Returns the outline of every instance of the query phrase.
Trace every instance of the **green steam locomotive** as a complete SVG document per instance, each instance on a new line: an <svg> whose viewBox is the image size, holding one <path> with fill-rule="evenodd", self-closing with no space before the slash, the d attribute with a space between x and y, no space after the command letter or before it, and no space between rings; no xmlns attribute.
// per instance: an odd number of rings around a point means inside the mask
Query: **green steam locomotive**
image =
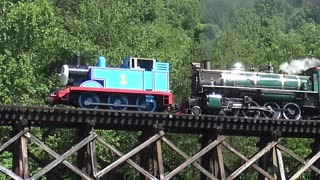
<svg viewBox="0 0 320 180"><path fill-rule="evenodd" d="M273 69L271 65L267 66L260 72L245 71L242 65L239 63L234 64L229 70L211 70L209 61L205 61L201 63L192 63L192 71L191 80L192 94L189 100L189 108L192 114L196 115L205 114L222 114L226 116L260 117L274 119L284 118L285 119L309 119L318 118L320 111L320 105L319 101L320 93L320 67L316 66L307 70L301 75L293 75L273 73Z"/></svg>

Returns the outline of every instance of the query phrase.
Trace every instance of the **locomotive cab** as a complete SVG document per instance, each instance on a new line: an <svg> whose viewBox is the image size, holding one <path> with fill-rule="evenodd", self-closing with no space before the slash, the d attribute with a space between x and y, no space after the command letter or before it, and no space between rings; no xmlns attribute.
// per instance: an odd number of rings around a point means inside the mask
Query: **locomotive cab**
<svg viewBox="0 0 320 180"><path fill-rule="evenodd" d="M309 69L306 71L305 71L304 75L308 76L310 77L309 81L312 82L311 86L307 88L314 91L318 91L319 93L319 89L320 73L320 66L317 67L314 67Z"/></svg>
<svg viewBox="0 0 320 180"><path fill-rule="evenodd" d="M306 88L316 93L317 94L313 94L312 97L309 98L303 103L308 106L319 107L320 95L320 85L319 87L320 81L320 66L315 67L311 68L304 72L304 75L311 77L309 79L310 82Z"/></svg>

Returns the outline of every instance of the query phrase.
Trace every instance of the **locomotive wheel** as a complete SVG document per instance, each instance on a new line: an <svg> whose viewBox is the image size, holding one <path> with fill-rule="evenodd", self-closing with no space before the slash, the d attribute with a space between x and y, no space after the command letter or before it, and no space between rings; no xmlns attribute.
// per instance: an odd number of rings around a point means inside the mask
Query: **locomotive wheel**
<svg viewBox="0 0 320 180"><path fill-rule="evenodd" d="M253 108L255 107L259 107L259 104L258 103L254 101L249 101L251 102L247 103L242 111L243 115L246 117L258 117L260 114L260 110L256 109Z"/></svg>
<svg viewBox="0 0 320 180"><path fill-rule="evenodd" d="M221 113L225 116L231 116L238 117L238 116L240 112L240 110L238 109L229 109L225 108L221 110Z"/></svg>
<svg viewBox="0 0 320 180"><path fill-rule="evenodd" d="M156 110L157 106L155 99L149 99L152 101L148 102L146 101L146 97L144 96L139 96L136 101L136 105L141 107L137 107L137 109L140 111L148 111L152 112Z"/></svg>
<svg viewBox="0 0 320 180"><path fill-rule="evenodd" d="M297 120L301 118L301 110L297 104L293 103L288 103L284 106L283 110L284 108L283 112L283 116L286 118L284 119L293 119Z"/></svg>
<svg viewBox="0 0 320 180"><path fill-rule="evenodd" d="M281 115L281 112L280 107L277 103L271 102L267 102L269 103L266 103L265 102L264 107L268 108L268 109L273 111L274 112L263 111L262 113L265 118L267 119L271 118L269 119L279 119Z"/></svg>
<svg viewBox="0 0 320 180"><path fill-rule="evenodd" d="M195 106L191 108L191 114L197 116L201 115L202 112L200 107L199 106Z"/></svg>
<svg viewBox="0 0 320 180"><path fill-rule="evenodd" d="M99 96L95 93L84 93L80 94L80 95L78 99L78 103L81 108L93 109L97 109L99 106L100 100ZM93 103L95 104L92 104Z"/></svg>
<svg viewBox="0 0 320 180"><path fill-rule="evenodd" d="M113 94L108 97L108 104L114 104L109 106L109 109L116 110L126 110L127 108L128 103L128 99L125 95Z"/></svg>

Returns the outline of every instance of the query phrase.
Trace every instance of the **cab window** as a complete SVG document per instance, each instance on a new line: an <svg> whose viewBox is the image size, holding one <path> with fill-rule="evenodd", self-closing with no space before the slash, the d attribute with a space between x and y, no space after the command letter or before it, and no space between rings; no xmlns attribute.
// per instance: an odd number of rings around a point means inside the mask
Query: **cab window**
<svg viewBox="0 0 320 180"><path fill-rule="evenodd" d="M138 59L137 60L137 67L140 68L138 67L145 69L145 71L152 71L153 67L153 60Z"/></svg>

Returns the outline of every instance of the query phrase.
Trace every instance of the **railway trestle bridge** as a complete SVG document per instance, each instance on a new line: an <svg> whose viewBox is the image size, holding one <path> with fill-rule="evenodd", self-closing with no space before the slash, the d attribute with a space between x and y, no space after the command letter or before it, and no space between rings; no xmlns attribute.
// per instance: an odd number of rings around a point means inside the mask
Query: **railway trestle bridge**
<svg viewBox="0 0 320 180"><path fill-rule="evenodd" d="M138 179L166 180L171 179L183 179L179 174L190 166L199 172L199 179L228 179L241 179L241 175L249 169L257 173L257 179L298 179L307 171L311 171L311 179L320 179L320 121L314 120L282 120L213 116L205 115L196 117L188 114L150 113L144 112L97 110L93 110L51 107L14 106L0 105L0 126L5 127L10 127L12 135L0 144L0 153L11 152L12 156L12 164L11 168L0 163L0 170L7 178L18 179L51 179L63 179L63 174L56 173L54 178L51 173L57 166L64 166L66 170L74 174L75 179L113 179L109 176L125 165L129 166L139 174ZM63 152L57 152L31 130L37 128L76 129L78 141L71 145L69 149ZM138 143L129 152L123 152L110 140L98 134L101 129L112 130L137 131L141 132L138 139ZM258 137L257 152L249 157L241 153L241 149L235 149L228 141L228 136L243 136ZM187 134L198 134L200 150L191 155L186 152L170 139L172 133ZM282 140L289 137L308 138L313 139L310 155L306 158L302 158L286 146ZM164 160L168 148L184 161L174 167L169 167ZM108 150L106 152L116 155L115 161L104 164L97 157L97 150L103 148ZM225 160L226 152L242 160L243 164L231 170ZM36 149L48 154L48 161L42 163L34 154L30 144ZM284 160L284 156L294 159L297 163L295 169L288 169ZM30 172L30 161L38 162L39 166L35 172ZM57 138L56 142L65 140Z"/></svg>

